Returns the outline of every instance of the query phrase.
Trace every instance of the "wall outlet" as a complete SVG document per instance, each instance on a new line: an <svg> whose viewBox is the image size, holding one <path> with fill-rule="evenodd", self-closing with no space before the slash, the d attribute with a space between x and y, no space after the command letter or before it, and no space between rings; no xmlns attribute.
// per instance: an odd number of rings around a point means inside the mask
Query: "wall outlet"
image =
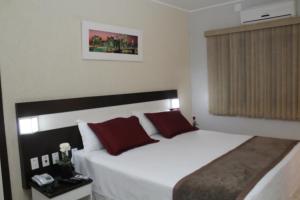
<svg viewBox="0 0 300 200"><path fill-rule="evenodd" d="M42 166L45 167L49 166L50 165L49 156L50 155L43 155L42 158Z"/></svg>
<svg viewBox="0 0 300 200"><path fill-rule="evenodd" d="M38 157L35 157L30 159L31 165L31 169L34 170L38 169L39 168L39 164Z"/></svg>
<svg viewBox="0 0 300 200"><path fill-rule="evenodd" d="M52 161L53 165L58 163L59 159L59 153L57 152L53 153L52 154Z"/></svg>

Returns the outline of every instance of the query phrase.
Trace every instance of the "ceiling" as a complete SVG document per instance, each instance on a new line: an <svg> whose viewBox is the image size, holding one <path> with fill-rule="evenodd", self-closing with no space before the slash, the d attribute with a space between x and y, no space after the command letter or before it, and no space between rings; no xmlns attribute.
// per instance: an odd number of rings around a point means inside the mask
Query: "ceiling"
<svg viewBox="0 0 300 200"><path fill-rule="evenodd" d="M256 6L260 4L282 1L287 1L285 0L152 0L154 1L158 3L159 3L182 10L190 12L206 9L213 7L221 6L226 5L238 3L242 3L243 7L249 7Z"/></svg>

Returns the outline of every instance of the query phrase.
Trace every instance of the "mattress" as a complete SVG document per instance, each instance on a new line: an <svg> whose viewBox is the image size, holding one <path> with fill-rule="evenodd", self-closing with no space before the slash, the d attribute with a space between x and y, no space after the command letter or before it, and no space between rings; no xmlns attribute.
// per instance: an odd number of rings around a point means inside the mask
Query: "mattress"
<svg viewBox="0 0 300 200"><path fill-rule="evenodd" d="M93 178L93 192L99 194L107 199L116 200L172 200L172 196L173 188L179 180L212 161L230 151L251 138L252 136L238 135L209 131L201 130L180 135L172 139L166 139L158 135L150 136L161 141L158 143L152 144L133 149L118 156L111 156L104 150L90 152L78 151L74 153L73 160L76 171L80 172ZM247 200L260 199L269 200L287 200L299 185L300 181L300 177L297 172L300 167L300 148L298 143L294 148L284 159L262 178L246 197Z"/></svg>

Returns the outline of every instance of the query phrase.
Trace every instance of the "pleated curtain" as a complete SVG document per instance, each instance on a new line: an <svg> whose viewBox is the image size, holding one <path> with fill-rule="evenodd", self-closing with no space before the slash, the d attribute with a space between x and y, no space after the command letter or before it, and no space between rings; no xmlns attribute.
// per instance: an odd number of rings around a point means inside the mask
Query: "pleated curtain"
<svg viewBox="0 0 300 200"><path fill-rule="evenodd" d="M207 37L208 59L209 99L209 112L216 115L241 116L257 118L264 118L288 120L300 120L300 24L292 25L249 31L225 34Z"/></svg>

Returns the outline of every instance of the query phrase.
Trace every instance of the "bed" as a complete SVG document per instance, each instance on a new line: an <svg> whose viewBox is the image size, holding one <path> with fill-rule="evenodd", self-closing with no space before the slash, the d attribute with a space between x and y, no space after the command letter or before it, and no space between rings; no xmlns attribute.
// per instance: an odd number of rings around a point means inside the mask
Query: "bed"
<svg viewBox="0 0 300 200"><path fill-rule="evenodd" d="M252 136L238 135L209 131L201 130L180 135L172 139L166 139L158 135L151 136L161 142L133 149L124 153L119 156L111 156L104 150L95 151L86 153L82 150L75 153L73 159L76 170L86 175L91 176L94 180L93 188L95 199L108 200L172 200L172 191L177 182L182 178L240 145L251 138ZM300 176L297 172L300 167L300 148L298 143L289 153L289 154L261 179L258 183L246 196L245 200L288 200L300 184Z"/></svg>
<svg viewBox="0 0 300 200"><path fill-rule="evenodd" d="M76 121L80 119L90 122L99 122L116 117L133 115L132 111L147 112L170 109L170 100L178 97L175 89L174 90L160 91L79 98L18 103L16 105L16 112L17 120L26 117L38 117L39 131L34 134L23 135L18 132L22 180L23 189L29 189L29 182L31 177L36 174L47 173L55 175L57 166L53 164L47 167L36 170L31 170L30 158L36 157L57 152L60 143L69 142L73 148L78 148L78 152L73 152L73 160L76 170L93 178L93 190L95 198L101 200L172 200L172 194L174 187L178 181L195 171L249 140L252 136L239 135L203 130L185 133L170 139L166 139L157 134L150 136L161 141L159 142L139 147L125 152L118 156L111 156L104 150L99 150L86 153L83 149L83 144ZM297 171L300 167L300 155L299 144L296 144L290 152L257 183L244 199L281 200L288 200L300 185L300 175Z"/></svg>

